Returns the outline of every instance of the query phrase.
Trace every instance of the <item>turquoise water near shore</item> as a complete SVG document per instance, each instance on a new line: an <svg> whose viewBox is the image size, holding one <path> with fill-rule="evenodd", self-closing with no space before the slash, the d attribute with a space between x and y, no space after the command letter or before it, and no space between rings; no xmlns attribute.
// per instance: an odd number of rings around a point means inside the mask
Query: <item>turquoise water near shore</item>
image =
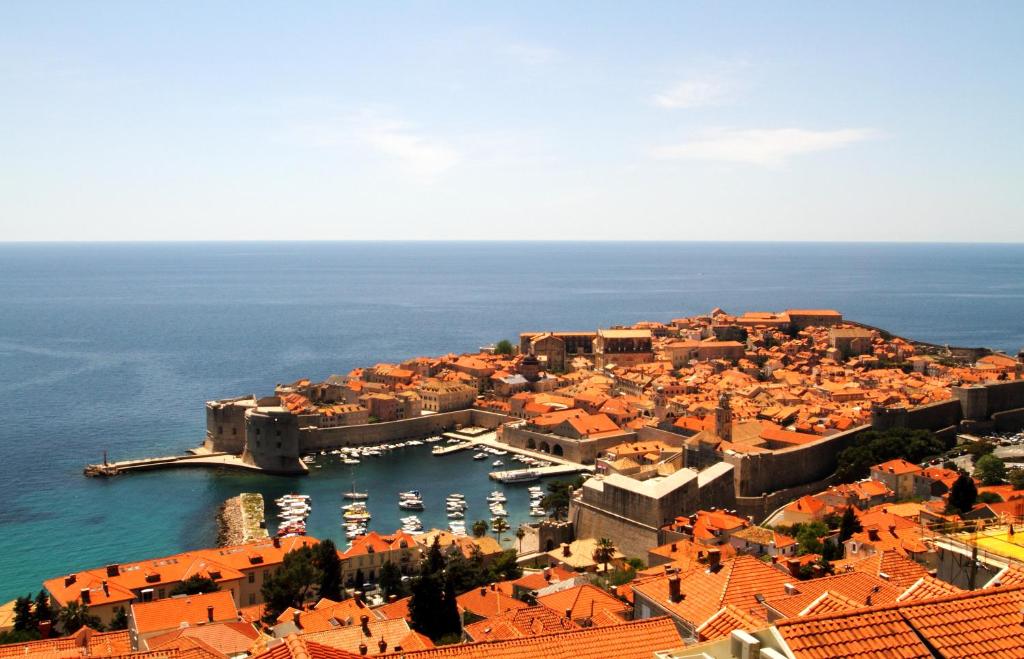
<svg viewBox="0 0 1024 659"><path fill-rule="evenodd" d="M271 498L292 490L314 494L310 532L343 541L337 517L340 494L351 485L351 470L331 464L304 479L186 470L137 474L107 481L83 478L80 469L108 450L112 459L179 453L202 441L205 399L271 391L275 383L330 375L381 361L467 350L532 329L579 329L705 313L717 305L731 311L813 307L837 307L849 317L916 338L942 343L988 346L1014 352L1024 346L1024 245L972 245L669 243L210 243L206 244L0 244L0 557L0 599L38 589L42 580L73 570L211 545L216 538L215 508L240 491L259 491ZM392 530L401 516L390 490L462 491L472 500L471 520L495 484L486 479L487 463L473 463L467 454L434 459L424 447L366 461L356 468L357 485L371 487L374 528ZM510 498L509 512L524 509Z"/></svg>

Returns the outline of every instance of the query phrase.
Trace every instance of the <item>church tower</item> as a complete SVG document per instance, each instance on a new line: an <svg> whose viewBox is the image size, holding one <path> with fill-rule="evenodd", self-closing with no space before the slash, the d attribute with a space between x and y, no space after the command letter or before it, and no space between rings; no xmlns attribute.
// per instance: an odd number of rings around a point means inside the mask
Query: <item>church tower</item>
<svg viewBox="0 0 1024 659"><path fill-rule="evenodd" d="M732 437L732 415L729 397L724 393L719 397L718 406L715 411L715 434L722 439L726 441L731 441Z"/></svg>

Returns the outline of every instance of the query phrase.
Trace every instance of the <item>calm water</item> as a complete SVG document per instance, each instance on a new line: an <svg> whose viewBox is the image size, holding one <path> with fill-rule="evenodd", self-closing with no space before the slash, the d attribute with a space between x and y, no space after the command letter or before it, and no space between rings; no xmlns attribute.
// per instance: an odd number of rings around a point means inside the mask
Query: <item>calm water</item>
<svg viewBox="0 0 1024 659"><path fill-rule="evenodd" d="M0 556L0 599L39 588L41 580L71 570L211 545L215 538L214 508L224 499L247 489L273 497L295 489L315 496L310 532L342 541L337 515L341 492L352 483L371 488L375 529L392 530L399 516L393 492L414 487L425 491L430 507L423 520L440 522L440 497L450 491L465 491L473 506L468 519L483 516L487 463L473 463L468 454L434 459L425 446L351 468L328 464L303 480L187 470L142 474L105 481L82 478L80 469L107 449L112 458L170 454L198 444L204 432L204 400L246 393L269 393L275 383L346 372L353 367L417 355L469 350L528 329L578 329L704 313L717 305L731 311L833 306L853 318L929 341L1017 350L1024 344L1024 245L648 244L342 244L251 244L0 245ZM521 486L507 506L521 513L526 496Z"/></svg>

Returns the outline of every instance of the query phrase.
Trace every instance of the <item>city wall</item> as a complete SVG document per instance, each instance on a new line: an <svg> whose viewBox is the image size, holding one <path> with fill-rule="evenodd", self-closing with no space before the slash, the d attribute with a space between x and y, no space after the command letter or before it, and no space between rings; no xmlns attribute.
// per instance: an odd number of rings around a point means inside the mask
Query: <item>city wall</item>
<svg viewBox="0 0 1024 659"><path fill-rule="evenodd" d="M457 428L474 426L495 429L503 423L514 419L501 414L475 409L466 409L454 411L420 416L415 418L370 424L324 428L299 428L301 452L306 453L343 447L376 444L414 438L419 438L453 430Z"/></svg>

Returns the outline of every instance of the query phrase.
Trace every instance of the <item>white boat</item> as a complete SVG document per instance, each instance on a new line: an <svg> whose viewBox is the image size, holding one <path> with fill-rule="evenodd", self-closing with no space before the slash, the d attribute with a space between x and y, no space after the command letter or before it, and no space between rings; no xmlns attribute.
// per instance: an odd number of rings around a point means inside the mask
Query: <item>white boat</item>
<svg viewBox="0 0 1024 659"><path fill-rule="evenodd" d="M399 493L399 499L420 499L420 492L417 490L410 490L408 491Z"/></svg>
<svg viewBox="0 0 1024 659"><path fill-rule="evenodd" d="M504 465L503 461L499 459L492 462L492 466L495 467L499 467Z"/></svg>
<svg viewBox="0 0 1024 659"><path fill-rule="evenodd" d="M513 483L534 481L540 479L540 473L532 470L527 469L507 472L497 479L504 483Z"/></svg>
<svg viewBox="0 0 1024 659"><path fill-rule="evenodd" d="M420 499L402 499L399 503L399 508L406 510L424 510L424 502Z"/></svg>
<svg viewBox="0 0 1024 659"><path fill-rule="evenodd" d="M530 516L539 517L546 516L547 512L543 509L534 507L536 508L531 508L529 512Z"/></svg>
<svg viewBox="0 0 1024 659"><path fill-rule="evenodd" d="M473 459L476 460L481 460L486 459L487 455L486 454L481 452L482 453L477 453L473 455Z"/></svg>
<svg viewBox="0 0 1024 659"><path fill-rule="evenodd" d="M345 464L354 465L359 464L362 462L358 459L354 458L346 458L341 461Z"/></svg>
<svg viewBox="0 0 1024 659"><path fill-rule="evenodd" d="M443 447L435 447L430 451L435 455L442 455L445 453Z"/></svg>
<svg viewBox="0 0 1024 659"><path fill-rule="evenodd" d="M315 462L315 457L311 455L310 456L306 456L302 458L302 461L307 464L311 464Z"/></svg>
<svg viewBox="0 0 1024 659"><path fill-rule="evenodd" d="M369 494L366 492L356 492L354 482L351 490L343 493L343 498L353 500L364 500L368 499Z"/></svg>
<svg viewBox="0 0 1024 659"><path fill-rule="evenodd" d="M465 514L461 512L457 511L452 511L447 514L448 519L458 520L465 518Z"/></svg>
<svg viewBox="0 0 1024 659"><path fill-rule="evenodd" d="M442 437L438 436L431 436L433 437L426 438L424 441L428 443L435 443L440 441Z"/></svg>

